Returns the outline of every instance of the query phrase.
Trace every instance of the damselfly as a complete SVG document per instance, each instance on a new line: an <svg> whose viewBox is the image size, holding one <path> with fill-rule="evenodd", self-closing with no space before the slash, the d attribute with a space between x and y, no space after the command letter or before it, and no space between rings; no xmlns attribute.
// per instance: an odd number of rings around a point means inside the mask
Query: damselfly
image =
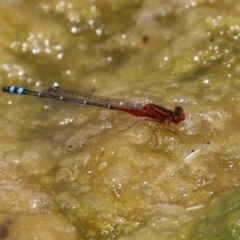
<svg viewBox="0 0 240 240"><path fill-rule="evenodd" d="M177 106L173 111L152 103L145 104L137 102L100 96L91 93L87 93L79 91L63 89L58 86L48 88L41 92L32 91L21 87L10 86L6 86L2 88L3 93L4 92L29 95L44 98L62 101L66 107L66 103L70 107L71 105L79 107L80 106L92 106L110 109L125 112L138 117L144 117L145 120L148 120L161 123L166 123L167 127L171 122L175 124L185 120L185 115L182 107Z"/></svg>

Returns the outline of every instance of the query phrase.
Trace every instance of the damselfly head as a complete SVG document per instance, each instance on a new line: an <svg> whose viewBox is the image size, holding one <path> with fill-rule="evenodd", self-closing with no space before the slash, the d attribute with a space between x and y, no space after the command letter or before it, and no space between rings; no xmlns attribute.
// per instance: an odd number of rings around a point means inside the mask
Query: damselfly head
<svg viewBox="0 0 240 240"><path fill-rule="evenodd" d="M176 107L175 107L172 118L171 119L172 122L176 124L178 124L180 122L185 120L185 115L182 107L178 106Z"/></svg>

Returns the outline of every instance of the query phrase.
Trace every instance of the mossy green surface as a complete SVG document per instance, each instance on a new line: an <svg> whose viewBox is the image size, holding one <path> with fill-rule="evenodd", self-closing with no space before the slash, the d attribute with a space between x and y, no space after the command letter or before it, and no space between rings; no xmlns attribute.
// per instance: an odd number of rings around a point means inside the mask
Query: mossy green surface
<svg viewBox="0 0 240 240"><path fill-rule="evenodd" d="M238 204L240 140L240 79L239 51L240 28L239 1L151 1L74 0L0 1L0 86L14 85L40 91L56 82L62 87L130 101L151 102L173 110L177 106L183 106L186 120L177 125L171 124L167 130L165 125L156 125L150 121L140 121L130 129L126 129L138 119L130 114L98 109L80 108L77 114L56 109L47 109L46 103L32 97L0 93L0 211L0 235L15 239L118 239L122 240L143 239L153 240L158 239L215 239L236 239L238 235ZM212 204L213 199L218 199L216 205ZM33 223L25 227L26 222Z"/></svg>
<svg viewBox="0 0 240 240"><path fill-rule="evenodd" d="M209 206L209 211L202 221L198 222L193 228L194 230L192 236L191 234L191 239L202 240L210 240L214 239L218 240L233 239L239 239L240 235L240 226L239 222L240 216L240 194L239 189L238 191L234 191L224 195L218 199L215 199Z"/></svg>

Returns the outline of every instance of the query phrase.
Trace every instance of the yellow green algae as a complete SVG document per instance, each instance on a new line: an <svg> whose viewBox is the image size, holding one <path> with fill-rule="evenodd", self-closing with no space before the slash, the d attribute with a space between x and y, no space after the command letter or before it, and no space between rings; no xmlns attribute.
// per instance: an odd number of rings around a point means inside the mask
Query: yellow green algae
<svg viewBox="0 0 240 240"><path fill-rule="evenodd" d="M6 0L0 2L0 81L2 86L15 85L38 91L57 82L61 87L91 92L101 95L146 103L150 101L170 109L178 105L184 108L186 120L178 125L170 124L170 131L164 126L145 121L141 121L126 131L121 132L136 121L136 117L126 114L100 110L93 113L88 109L83 109L81 114L46 108L37 98L0 93L1 112L0 159L0 239L118 239L122 240L143 239L240 239L238 203L235 199L239 199L240 107L240 66L239 62L240 42L240 1L201 0L167 1L125 1L98 0L64 1L55 0L35 1Z"/></svg>
<svg viewBox="0 0 240 240"><path fill-rule="evenodd" d="M209 206L209 211L206 217L202 220L196 224L196 229L194 228L191 239L200 240L204 239L206 240L215 239L213 240L235 239L239 239L240 229L239 227L240 223L240 197L239 190L237 190L232 192L224 194L220 199L215 199Z"/></svg>

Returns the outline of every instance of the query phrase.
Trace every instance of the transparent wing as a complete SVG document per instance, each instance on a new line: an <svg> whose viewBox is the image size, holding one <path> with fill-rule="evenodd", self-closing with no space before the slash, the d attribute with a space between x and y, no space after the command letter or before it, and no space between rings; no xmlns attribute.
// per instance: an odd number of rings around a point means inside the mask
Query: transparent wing
<svg viewBox="0 0 240 240"><path fill-rule="evenodd" d="M84 114L96 114L102 108L109 108L109 106L126 108L127 109L137 109L142 108L144 104L137 102L111 98L97 95L89 93L72 90L62 88L58 87L51 88L47 88L42 91L42 93L50 94L59 97L59 99L49 98L41 98L42 101L47 105L58 109L75 113ZM96 103L98 106L93 105Z"/></svg>

